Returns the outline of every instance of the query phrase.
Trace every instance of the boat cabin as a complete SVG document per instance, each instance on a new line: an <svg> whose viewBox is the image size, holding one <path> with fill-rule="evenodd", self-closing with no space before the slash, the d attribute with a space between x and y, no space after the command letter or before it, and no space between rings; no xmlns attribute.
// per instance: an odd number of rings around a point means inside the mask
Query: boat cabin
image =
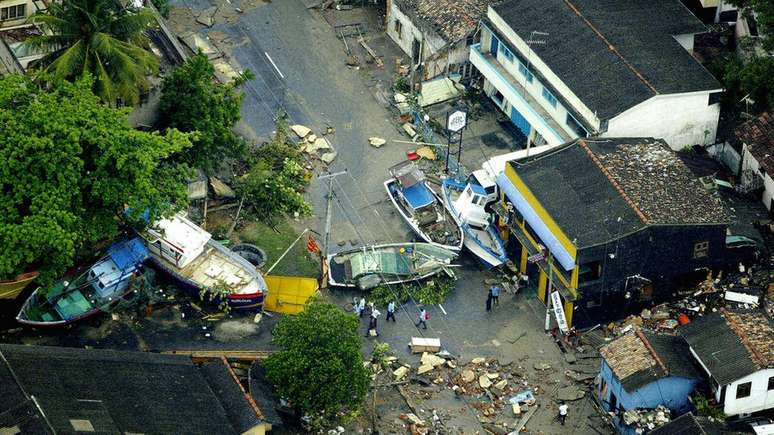
<svg viewBox="0 0 774 435"><path fill-rule="evenodd" d="M498 198L498 188L495 180L491 177L487 171L483 169L480 169L473 172L467 179L468 184L475 184L479 186L484 190L486 198L486 204L496 201Z"/></svg>
<svg viewBox="0 0 774 435"><path fill-rule="evenodd" d="M182 214L176 214L173 218L157 220L145 235L148 248L152 254L170 263L178 268L183 268L204 252L205 246L211 238L211 234L189 220Z"/></svg>
<svg viewBox="0 0 774 435"><path fill-rule="evenodd" d="M411 161L404 161L390 168L389 171L392 176L397 182L398 188L394 190L403 204L405 209L410 213L412 217L417 217L426 211L431 212L433 220L435 217L435 213L431 206L435 203L435 198L425 183L426 178L423 172Z"/></svg>
<svg viewBox="0 0 774 435"><path fill-rule="evenodd" d="M128 241L115 244L109 248L107 257L93 266L88 273L88 281L91 282L98 298L103 298L108 297L127 288L129 284L129 278L136 272L140 265L148 256L148 252L142 242L138 237Z"/></svg>
<svg viewBox="0 0 774 435"><path fill-rule="evenodd" d="M455 203L455 208L460 217L463 222L471 226L481 229L485 229L489 224L489 213L484 209L489 202L487 191L481 186L477 184L468 183Z"/></svg>

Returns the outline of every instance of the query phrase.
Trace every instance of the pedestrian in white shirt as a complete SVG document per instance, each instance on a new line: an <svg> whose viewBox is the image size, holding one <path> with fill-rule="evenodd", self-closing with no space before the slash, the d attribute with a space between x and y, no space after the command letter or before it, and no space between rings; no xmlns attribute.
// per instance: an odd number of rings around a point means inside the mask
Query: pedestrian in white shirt
<svg viewBox="0 0 774 435"><path fill-rule="evenodd" d="M387 316L385 321L389 321L391 318L396 323L395 314L396 305L394 301L390 301L387 307Z"/></svg>
<svg viewBox="0 0 774 435"><path fill-rule="evenodd" d="M561 401L559 407L559 418L561 425L565 425L565 421L568 413L568 406L565 402Z"/></svg>

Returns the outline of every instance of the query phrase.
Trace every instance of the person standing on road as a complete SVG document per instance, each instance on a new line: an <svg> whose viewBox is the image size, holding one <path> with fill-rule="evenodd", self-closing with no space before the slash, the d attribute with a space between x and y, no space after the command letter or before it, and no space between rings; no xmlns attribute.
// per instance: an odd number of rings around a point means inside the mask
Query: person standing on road
<svg viewBox="0 0 774 435"><path fill-rule="evenodd" d="M395 322L396 322L395 313L396 305L394 301L390 301L387 307L387 316L385 322L389 321L391 319Z"/></svg>
<svg viewBox="0 0 774 435"><path fill-rule="evenodd" d="M500 289L497 285L493 285L490 289L490 293L492 298L492 301L495 306L499 306L499 301Z"/></svg>
<svg viewBox="0 0 774 435"><path fill-rule="evenodd" d="M426 310L425 308L422 308L419 315L418 321L415 325L418 329L419 325L423 325L423 329L427 329L427 326L426 321L429 320L429 315Z"/></svg>
<svg viewBox="0 0 774 435"><path fill-rule="evenodd" d="M359 302L357 297L354 297L353 300L352 307L355 314L359 317L360 317L360 315Z"/></svg>
<svg viewBox="0 0 774 435"><path fill-rule="evenodd" d="M365 336L368 337L371 335L371 331L374 330L375 336L379 336L377 325L377 320L381 313L376 309L372 305L370 316L369 327Z"/></svg>
<svg viewBox="0 0 774 435"><path fill-rule="evenodd" d="M486 303L486 311L489 312L492 310L492 301L493 297L491 287L488 292Z"/></svg>
<svg viewBox="0 0 774 435"><path fill-rule="evenodd" d="M358 304L358 316L362 318L365 311L366 303L365 298L361 298Z"/></svg>
<svg viewBox="0 0 774 435"><path fill-rule="evenodd" d="M561 425L565 425L565 421L568 413L568 406L565 402L561 401L560 400L559 411L559 418Z"/></svg>

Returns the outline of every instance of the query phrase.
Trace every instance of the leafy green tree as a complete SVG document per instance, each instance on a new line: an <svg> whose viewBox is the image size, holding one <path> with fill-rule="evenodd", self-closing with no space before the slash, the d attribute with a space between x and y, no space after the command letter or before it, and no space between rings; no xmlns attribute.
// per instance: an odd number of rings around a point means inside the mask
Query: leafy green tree
<svg viewBox="0 0 774 435"><path fill-rule="evenodd" d="M191 146L189 135L170 129L165 136L133 130L127 122L127 110L105 107L91 91L93 83L89 76L71 82L52 80L50 86L39 85L25 77L14 75L0 79L0 242L0 279L28 270L41 270L43 281L50 281L72 266L78 250L117 236L125 207L135 210L153 210L153 216L169 211L172 206L184 204L187 197L185 178L190 175L186 167L169 162L169 158Z"/></svg>
<svg viewBox="0 0 774 435"><path fill-rule="evenodd" d="M761 37L762 48L769 52L774 51L774 3L770 0L729 0L729 3L741 9L743 13L749 16L755 13L757 26Z"/></svg>
<svg viewBox="0 0 774 435"><path fill-rule="evenodd" d="M244 176L238 179L236 187L239 195L244 198L245 208L261 219L271 223L275 217L285 214L297 213L302 216L311 215L311 207L303 196L301 189L305 185L304 176L305 172L298 162L286 157L280 170L273 170L265 160L259 159Z"/></svg>
<svg viewBox="0 0 774 435"><path fill-rule="evenodd" d="M246 142L231 129L240 119L240 108L243 95L236 90L244 81L252 76L248 71L243 78L228 84L218 84L215 79L215 71L205 55L200 53L194 56L164 79L162 86L162 95L160 103L161 128L175 128L185 132L200 132L193 146L183 156L186 162L209 173L213 173L222 163L225 158L242 158L246 151Z"/></svg>
<svg viewBox="0 0 774 435"><path fill-rule="evenodd" d="M727 106L737 106L743 109L747 108L739 101L748 94L755 103L752 111L759 112L774 109L774 58L754 56L745 60L739 58L732 54L714 63L710 68L723 84L726 89L724 97Z"/></svg>
<svg viewBox="0 0 774 435"><path fill-rule="evenodd" d="M294 407L320 423L330 423L357 410L366 395L370 382L369 372L364 366L361 351L361 340L358 331L359 322L356 316L345 313L336 306L326 302L313 301L308 303L304 311L296 316L284 317L273 331L273 341L281 350L269 357L265 363L268 379L276 385L281 396L289 400Z"/></svg>
<svg viewBox="0 0 774 435"><path fill-rule="evenodd" d="M42 35L29 38L24 42L34 49L49 53L32 65L54 78L72 80L90 73L94 77L93 90L103 101L113 103L118 97L131 104L136 104L141 90L149 89L147 76L158 71L158 57L147 49L149 41L144 33L156 23L154 14L146 9L121 6L123 2L112 0L66 0L50 2L47 11L31 15L30 21L42 27L44 31Z"/></svg>

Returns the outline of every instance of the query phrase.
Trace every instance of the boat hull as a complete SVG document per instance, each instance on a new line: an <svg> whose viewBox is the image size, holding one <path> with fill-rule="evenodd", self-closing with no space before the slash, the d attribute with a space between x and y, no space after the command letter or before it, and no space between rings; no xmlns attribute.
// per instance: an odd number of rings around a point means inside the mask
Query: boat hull
<svg viewBox="0 0 774 435"><path fill-rule="evenodd" d="M328 285L339 287L361 288L356 282L349 282L338 280L334 277L333 269L340 266L333 265L333 259L338 256L342 256L362 251L360 249L345 251L334 254L330 254L326 259L326 265L329 271ZM413 274L402 276L392 276L388 279L379 282L378 285L391 285L403 283L420 281L430 277L436 275L444 270L441 266L437 268L421 274ZM397 243L393 244L386 244L373 246L369 248L376 250L388 248L410 247L414 247L418 244L412 243ZM435 247L440 248L438 244L426 243L423 245L431 245ZM454 259L457 256L455 251L447 250L454 255ZM383 275L385 274L375 272L370 275ZM423 243L419 243L421 246Z"/></svg>
<svg viewBox="0 0 774 435"><path fill-rule="evenodd" d="M443 203L456 223L462 228L464 236L463 245L481 261L484 266L490 269L500 266L508 260L506 254L498 255L490 248L484 245L473 233L471 228L466 224L462 222L457 213L450 194L450 189L459 187L453 185L451 179L445 179L442 184L442 197ZM505 252L505 247L497 234L491 234L494 241L500 245L499 247L502 252Z"/></svg>
<svg viewBox="0 0 774 435"><path fill-rule="evenodd" d="M92 318L101 314L104 312L102 308L96 307L71 318L67 319L52 321L37 321L27 318L25 313L37 302L39 288L37 288L25 302L16 317L17 322L27 327L40 328L48 328L53 329L66 327L73 324Z"/></svg>
<svg viewBox="0 0 774 435"><path fill-rule="evenodd" d="M21 274L10 280L0 281L0 299L14 299L35 279L39 276L39 272L30 272L28 273Z"/></svg>
<svg viewBox="0 0 774 435"><path fill-rule="evenodd" d="M204 286L182 275L172 268L164 261L153 255L150 257L152 265L162 273L178 282L181 289L195 299L200 297L200 292ZM265 296L265 291L260 293L240 294L231 294L225 297L230 309L244 311L261 311L262 309ZM222 303L222 298L214 298L213 303L218 304Z"/></svg>
<svg viewBox="0 0 774 435"><path fill-rule="evenodd" d="M456 245L449 245L436 242L417 224L415 220L411 218L399 204L391 188L396 182L395 178L391 178L383 183L386 190L391 201L405 222L411 227L414 232L422 238L425 242L434 244L448 250L456 251L460 251L462 248L464 240L464 233L460 227L458 222L444 206L444 213L454 221L456 226L459 231L459 236L460 242ZM438 203L443 205L442 199L438 194L438 193L428 187Z"/></svg>

